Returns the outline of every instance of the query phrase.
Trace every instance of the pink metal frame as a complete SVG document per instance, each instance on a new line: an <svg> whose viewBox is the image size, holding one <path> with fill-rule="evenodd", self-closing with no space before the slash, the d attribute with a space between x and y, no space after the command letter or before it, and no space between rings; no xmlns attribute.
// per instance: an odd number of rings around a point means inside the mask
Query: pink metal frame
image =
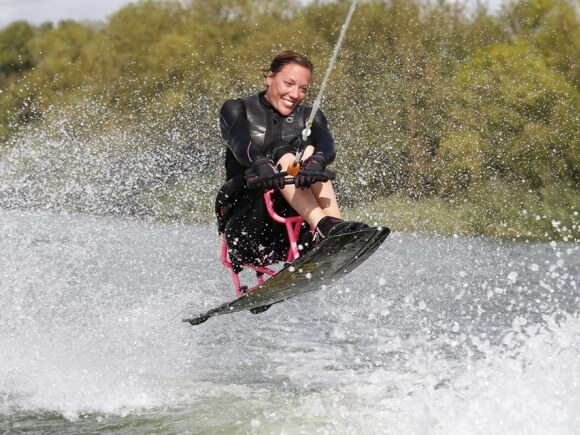
<svg viewBox="0 0 580 435"><path fill-rule="evenodd" d="M295 260L299 257L298 239L302 223L304 220L301 216L287 217L283 217L276 213L273 207L271 196L274 190L269 190L264 195L264 200L269 214L274 221L285 224L290 243L290 247L287 258L287 262L291 262ZM224 265L229 268L233 279L236 293L237 296L241 296L245 293L249 293L255 288L264 282L264 275L272 276L277 272L272 269L264 266L255 266L244 264L243 267L256 271L257 275L258 284L250 289L243 291L238 272L237 274L228 258L228 249L224 233L222 245L221 260Z"/></svg>

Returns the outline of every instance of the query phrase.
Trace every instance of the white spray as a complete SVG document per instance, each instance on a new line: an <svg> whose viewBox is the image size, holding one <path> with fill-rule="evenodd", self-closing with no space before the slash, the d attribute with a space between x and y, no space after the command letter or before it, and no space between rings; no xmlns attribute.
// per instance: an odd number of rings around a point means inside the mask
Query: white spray
<svg viewBox="0 0 580 435"><path fill-rule="evenodd" d="M304 143L310 134L313 120L320 105L325 88L334 65L339 51L357 5L358 0L353 0L340 34L336 44L322 82L321 87L313 105L309 118L306 123L306 126L302 132L302 141ZM295 175L298 171L301 158L305 148L302 145L296 154L295 159L291 167L287 169L290 175Z"/></svg>

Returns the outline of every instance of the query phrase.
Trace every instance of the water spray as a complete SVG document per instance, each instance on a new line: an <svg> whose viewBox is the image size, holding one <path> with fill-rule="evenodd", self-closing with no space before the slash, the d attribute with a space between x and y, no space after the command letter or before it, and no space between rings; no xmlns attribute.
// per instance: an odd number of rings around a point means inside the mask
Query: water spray
<svg viewBox="0 0 580 435"><path fill-rule="evenodd" d="M301 159L305 149L306 140L310 136L313 120L320 105L325 88L334 65L345 35L359 0L353 0L335 47L323 79L322 84L311 111L310 115L302 132L301 142L296 153L294 161L288 166L287 171L288 175L295 176L299 173Z"/></svg>

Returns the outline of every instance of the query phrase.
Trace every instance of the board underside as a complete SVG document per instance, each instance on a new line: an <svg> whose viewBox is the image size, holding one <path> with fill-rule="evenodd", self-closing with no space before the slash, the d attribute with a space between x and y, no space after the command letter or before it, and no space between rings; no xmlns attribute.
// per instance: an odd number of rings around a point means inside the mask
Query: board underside
<svg viewBox="0 0 580 435"><path fill-rule="evenodd" d="M183 320L193 325L205 322L208 318L219 315L271 305L305 293L326 287L351 272L376 251L390 233L389 229L385 227L374 227L328 237L319 245L268 279L262 284L255 287L249 292L229 302L223 304L206 312Z"/></svg>

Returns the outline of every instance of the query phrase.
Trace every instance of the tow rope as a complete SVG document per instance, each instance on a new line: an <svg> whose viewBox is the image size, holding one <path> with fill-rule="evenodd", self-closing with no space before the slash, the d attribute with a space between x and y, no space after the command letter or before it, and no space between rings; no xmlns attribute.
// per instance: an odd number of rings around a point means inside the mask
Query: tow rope
<svg viewBox="0 0 580 435"><path fill-rule="evenodd" d="M305 127L302 132L301 142L296 153L294 161L288 166L287 173L291 176L296 176L300 169L301 160L305 149L306 140L310 136L313 120L320 105L325 88L334 65L339 51L357 5L358 0L353 0L342 28L326 71L319 91L313 106Z"/></svg>

